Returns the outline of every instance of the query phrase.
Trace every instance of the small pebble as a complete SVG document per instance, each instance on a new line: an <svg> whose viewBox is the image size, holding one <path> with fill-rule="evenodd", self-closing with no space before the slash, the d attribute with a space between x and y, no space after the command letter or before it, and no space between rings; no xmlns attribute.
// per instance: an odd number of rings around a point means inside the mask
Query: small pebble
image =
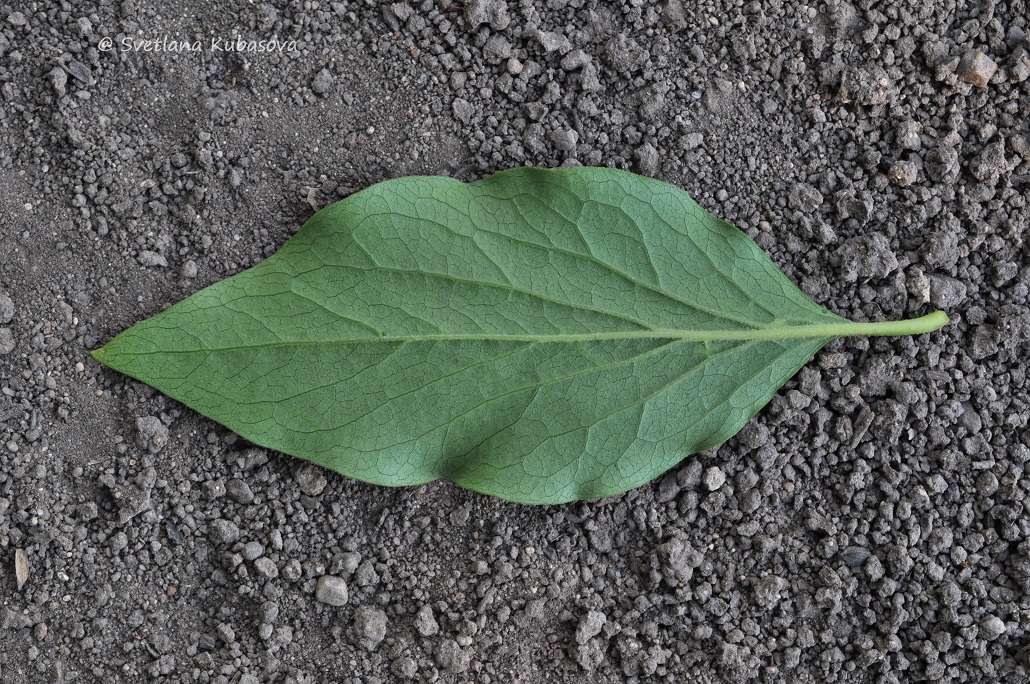
<svg viewBox="0 0 1030 684"><path fill-rule="evenodd" d="M446 639L441 642L436 651L435 656L435 661L437 665L444 673L451 674L457 674L463 672L468 668L470 659L468 654L458 645L456 641L450 639Z"/></svg>
<svg viewBox="0 0 1030 684"><path fill-rule="evenodd" d="M278 577L279 571L275 562L271 558L263 557L254 561L254 568L256 573L261 577L268 579L274 579Z"/></svg>
<svg viewBox="0 0 1030 684"><path fill-rule="evenodd" d="M361 606L354 612L354 628L362 645L370 650L374 650L385 637L387 629L387 615L382 609L370 606Z"/></svg>
<svg viewBox="0 0 1030 684"><path fill-rule="evenodd" d="M524 33L523 35L533 40L544 50L545 54L550 54L556 52L560 54L565 54L571 49L572 45L568 38L561 34L556 32L548 32L535 29Z"/></svg>
<svg viewBox="0 0 1030 684"><path fill-rule="evenodd" d="M334 572L338 572L346 578L351 577L360 565L362 557L360 553L351 551L340 554L334 562Z"/></svg>
<svg viewBox="0 0 1030 684"><path fill-rule="evenodd" d="M209 499L216 499L225 495L226 491L225 484L219 480L210 480L205 482L202 486L205 496Z"/></svg>
<svg viewBox="0 0 1030 684"><path fill-rule="evenodd" d="M899 264L897 256L893 251L889 240L882 232L872 232L849 239L838 249L838 255L841 277L848 282L854 282L862 278L884 278L897 269Z"/></svg>
<svg viewBox="0 0 1030 684"><path fill-rule="evenodd" d="M722 470L717 466L712 466L705 470L703 477L703 482L706 488L710 491L715 491L722 487L726 481L726 477Z"/></svg>
<svg viewBox="0 0 1030 684"><path fill-rule="evenodd" d="M693 133L689 133L681 137L679 143L681 148L688 150L695 149L702 146L704 141L704 137L702 133L695 132Z"/></svg>
<svg viewBox="0 0 1030 684"><path fill-rule="evenodd" d="M1010 53L1008 64L1009 75L1011 82L1020 83L1030 78L1030 50L1023 46L1019 46Z"/></svg>
<svg viewBox="0 0 1030 684"><path fill-rule="evenodd" d="M92 85L94 82L90 68L82 62L77 60L72 60L65 65L65 68L71 76L80 82L86 85Z"/></svg>
<svg viewBox="0 0 1030 684"><path fill-rule="evenodd" d="M512 47L509 41L501 34L495 34L489 38L483 47L483 54L487 61L491 63L496 64L508 59L512 53Z"/></svg>
<svg viewBox="0 0 1030 684"><path fill-rule="evenodd" d="M12 352L16 346L15 338L10 328L0 328L0 355L6 355Z"/></svg>
<svg viewBox="0 0 1030 684"><path fill-rule="evenodd" d="M300 563L297 559L291 559L287 561L282 570L282 574L285 579L290 582L298 582L302 576L302 567Z"/></svg>
<svg viewBox="0 0 1030 684"><path fill-rule="evenodd" d="M380 578L374 566L371 562L367 561L360 564L354 572L354 580L358 586L366 587L367 586L373 586L379 583Z"/></svg>
<svg viewBox="0 0 1030 684"><path fill-rule="evenodd" d="M238 479L232 479L227 482L226 487L226 492L229 497L235 501L242 504L249 504L253 502L255 497L250 487L245 481Z"/></svg>
<svg viewBox="0 0 1030 684"><path fill-rule="evenodd" d="M260 542L252 541L245 544L241 554L246 560L252 561L261 557L264 552L264 547Z"/></svg>
<svg viewBox="0 0 1030 684"><path fill-rule="evenodd" d="M562 60L561 65L562 70L569 72L575 71L584 67L592 61L590 55L579 49L571 50Z"/></svg>
<svg viewBox="0 0 1030 684"><path fill-rule="evenodd" d="M930 180L940 183L953 183L958 179L960 172L959 154L955 148L947 146L939 146L927 152L924 158L924 168Z"/></svg>
<svg viewBox="0 0 1030 684"><path fill-rule="evenodd" d="M169 431L159 418L152 416L147 416L143 417L138 417L136 421L137 433L137 443L142 447L146 448L152 453L156 453L164 447L169 440Z"/></svg>
<svg viewBox="0 0 1030 684"><path fill-rule="evenodd" d="M863 565L870 555L869 551L863 548L855 546L852 546L845 549L842 553L842 558L847 566L852 568L856 568Z"/></svg>
<svg viewBox="0 0 1030 684"><path fill-rule="evenodd" d="M988 83L998 68L997 64L989 57L979 50L973 50L964 54L958 66L957 76L960 80L978 87L986 87Z"/></svg>
<svg viewBox="0 0 1030 684"><path fill-rule="evenodd" d="M235 542L240 536L240 530L238 526L231 521L222 519L216 519L209 524L209 538L213 544L230 544Z"/></svg>
<svg viewBox="0 0 1030 684"><path fill-rule="evenodd" d="M349 597L347 585L343 579L339 577L330 575L326 575L319 578L316 587L315 596L317 601L334 606L344 606L348 601Z"/></svg>
<svg viewBox="0 0 1030 684"><path fill-rule="evenodd" d="M755 597L758 604L766 609L772 609L781 600L781 592L787 587L787 582L778 576L770 575L758 580L754 586Z"/></svg>
<svg viewBox="0 0 1030 684"><path fill-rule="evenodd" d="M215 628L219 638L226 644L233 644L236 640L236 636L234 630L226 623L221 623Z"/></svg>
<svg viewBox="0 0 1030 684"><path fill-rule="evenodd" d="M955 310L965 299L967 295L967 288L964 283L956 279L941 275L935 274L929 276L929 291L930 303L937 308L948 311Z"/></svg>
<svg viewBox="0 0 1030 684"><path fill-rule="evenodd" d="M473 31L485 22L496 31L502 31L508 27L510 22L506 0L468 0L464 5L464 14L467 25Z"/></svg>
<svg viewBox="0 0 1030 684"><path fill-rule="evenodd" d="M294 472L293 477L299 488L305 494L311 496L316 496L320 495L327 485L327 480L322 469L315 465L308 464L299 466Z"/></svg>
<svg viewBox="0 0 1030 684"><path fill-rule="evenodd" d="M322 69L317 73L312 82L312 89L316 94L323 95L327 94L332 90L335 83L335 79L332 73L327 69Z"/></svg>
<svg viewBox="0 0 1030 684"><path fill-rule="evenodd" d="M591 610L580 619L576 632L575 637L577 643L581 644L585 643L598 634L599 634L607 621L606 615L596 610Z"/></svg>
<svg viewBox="0 0 1030 684"><path fill-rule="evenodd" d="M411 657L402 657L391 664L391 672L396 676L403 679L409 679L414 678L418 671L417 663Z"/></svg>
<svg viewBox="0 0 1030 684"><path fill-rule="evenodd" d="M129 537L123 532L115 532L107 542L107 544L114 553L121 551L129 545Z"/></svg>
<svg viewBox="0 0 1030 684"><path fill-rule="evenodd" d="M913 184L918 179L918 168L914 162L908 161L896 161L889 166L888 173L888 178L896 185L903 187Z"/></svg>
<svg viewBox="0 0 1030 684"><path fill-rule="evenodd" d="M279 605L274 601L266 601L262 603L260 610L262 619L265 623L272 623L276 621L280 611Z"/></svg>
<svg viewBox="0 0 1030 684"><path fill-rule="evenodd" d="M992 615L980 622L980 633L988 640L994 640L1006 632L1007 626L1001 619Z"/></svg>
<svg viewBox="0 0 1030 684"><path fill-rule="evenodd" d="M563 151L571 151L575 150L578 139L578 133L574 130L558 130L551 133L550 137L556 148Z"/></svg>
<svg viewBox="0 0 1030 684"><path fill-rule="evenodd" d="M657 173L659 166L660 160L658 152L651 143L645 143L634 151L634 156L639 170L642 175L651 176Z"/></svg>
<svg viewBox="0 0 1030 684"><path fill-rule="evenodd" d="M10 297L4 292L0 291L0 324L6 324L12 320L15 312L14 304Z"/></svg>
<svg viewBox="0 0 1030 684"><path fill-rule="evenodd" d="M920 136L921 130L921 126L918 122L911 120L907 120L900 123L895 130L895 143L899 148L916 151L921 149L921 140Z"/></svg>
<svg viewBox="0 0 1030 684"><path fill-rule="evenodd" d="M470 124L475 113L475 109L473 105L463 98L456 98L452 104L452 110L456 118L461 122L466 125Z"/></svg>
<svg viewBox="0 0 1030 684"><path fill-rule="evenodd" d="M143 250L139 252L138 259L141 265L148 267L167 267L167 261L165 257L156 252L149 250Z"/></svg>
<svg viewBox="0 0 1030 684"><path fill-rule="evenodd" d="M48 78L56 94L60 97L66 95L66 86L68 78L67 73L65 70L59 67L55 67L48 73Z"/></svg>
<svg viewBox="0 0 1030 684"><path fill-rule="evenodd" d="M749 449L757 449L765 445L770 440L770 432L767 426L763 423L752 420L738 433L737 438L741 445Z"/></svg>
<svg viewBox="0 0 1030 684"><path fill-rule="evenodd" d="M439 626L434 616L430 606L424 605L419 611L415 620L415 626L420 635L427 637L433 636L439 632Z"/></svg>

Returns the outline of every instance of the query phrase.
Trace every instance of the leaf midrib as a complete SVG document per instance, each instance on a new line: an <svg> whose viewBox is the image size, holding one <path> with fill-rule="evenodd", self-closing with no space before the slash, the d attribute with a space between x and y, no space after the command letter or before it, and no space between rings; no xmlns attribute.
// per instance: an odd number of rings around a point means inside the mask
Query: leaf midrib
<svg viewBox="0 0 1030 684"><path fill-rule="evenodd" d="M627 340L663 339L681 341L709 342L732 341L768 341L835 337L847 335L863 334L863 324L844 321L840 323L787 326L747 329L703 330L664 330L614 331L598 333L547 335L523 334L448 334L398 335L329 340L280 341L249 345L240 345L227 347L145 351L129 353L119 352L126 355L141 356L160 354L181 354L227 352L269 348L346 345L377 343L478 342L515 342L549 344L562 344Z"/></svg>

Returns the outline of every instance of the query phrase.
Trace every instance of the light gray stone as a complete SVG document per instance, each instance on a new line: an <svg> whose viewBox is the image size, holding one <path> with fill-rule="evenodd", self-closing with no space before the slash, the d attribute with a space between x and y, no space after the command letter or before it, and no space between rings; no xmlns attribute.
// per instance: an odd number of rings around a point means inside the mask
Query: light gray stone
<svg viewBox="0 0 1030 684"><path fill-rule="evenodd" d="M596 610L592 610L581 617L576 632L575 637L577 644L584 644L595 636L600 633L607 621L606 615Z"/></svg>
<svg viewBox="0 0 1030 684"><path fill-rule="evenodd" d="M334 606L343 606L349 601L349 593L346 583L342 578L331 575L326 575L319 578L316 585L315 597L319 602Z"/></svg>
<svg viewBox="0 0 1030 684"><path fill-rule="evenodd" d="M361 606L354 612L354 629L362 646L373 651L385 638L387 630L387 615L382 609L371 606Z"/></svg>

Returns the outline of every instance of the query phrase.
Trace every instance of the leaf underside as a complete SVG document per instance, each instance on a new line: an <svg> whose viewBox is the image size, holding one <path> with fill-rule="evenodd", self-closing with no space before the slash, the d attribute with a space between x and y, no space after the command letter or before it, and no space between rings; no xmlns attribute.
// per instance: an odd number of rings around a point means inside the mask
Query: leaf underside
<svg viewBox="0 0 1030 684"><path fill-rule="evenodd" d="M691 454L720 444L736 433L805 362L834 336L814 327L847 322L809 300L745 234L706 212L674 186L620 171L592 168L545 170L526 167L511 170L468 184L441 177L403 177L370 187L317 213L279 252L251 269L214 285L124 332L94 354L101 362L152 386L262 446L300 457L354 478L384 485L412 485L445 478L471 489L524 503L554 503L612 495L645 483Z"/></svg>

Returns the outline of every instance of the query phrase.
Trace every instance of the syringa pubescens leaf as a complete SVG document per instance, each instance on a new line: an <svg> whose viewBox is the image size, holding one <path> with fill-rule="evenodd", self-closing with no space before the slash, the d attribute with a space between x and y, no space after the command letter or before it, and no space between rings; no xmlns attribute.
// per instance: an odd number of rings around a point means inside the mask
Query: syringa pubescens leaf
<svg viewBox="0 0 1030 684"><path fill-rule="evenodd" d="M124 332L94 354L101 363L147 383L252 441L362 480L385 485L410 485L445 478L471 489L525 503L553 503L612 495L647 482L691 454L718 445L734 435L804 363L836 336L904 334L937 329L948 321L943 312L897 323L852 323L820 307L803 294L744 233L703 210L685 192L660 181L602 167L553 170L520 167L468 184L442 177L406 177L374 185L318 212L275 255L236 276L223 280Z"/></svg>

